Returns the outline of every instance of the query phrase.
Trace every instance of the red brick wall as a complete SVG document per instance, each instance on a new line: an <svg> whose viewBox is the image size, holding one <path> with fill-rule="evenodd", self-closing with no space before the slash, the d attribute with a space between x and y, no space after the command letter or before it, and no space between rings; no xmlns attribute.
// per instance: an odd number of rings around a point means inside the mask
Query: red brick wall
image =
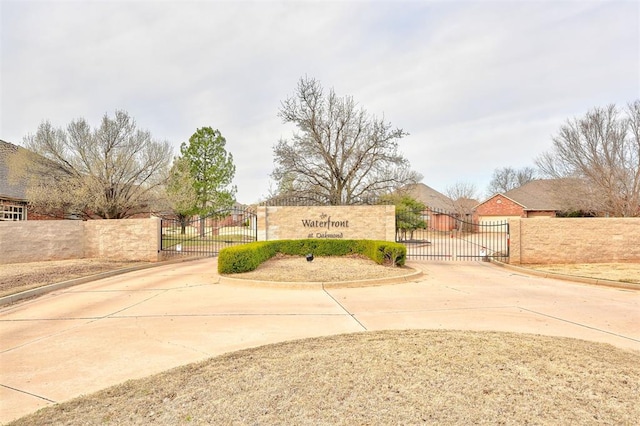
<svg viewBox="0 0 640 426"><path fill-rule="evenodd" d="M477 207L475 212L476 216L515 216L526 217L526 214L522 206L501 195L497 195L483 203Z"/></svg>
<svg viewBox="0 0 640 426"><path fill-rule="evenodd" d="M455 229L456 225L455 219L447 215L429 213L431 218L428 224L431 229L439 231L449 231Z"/></svg>

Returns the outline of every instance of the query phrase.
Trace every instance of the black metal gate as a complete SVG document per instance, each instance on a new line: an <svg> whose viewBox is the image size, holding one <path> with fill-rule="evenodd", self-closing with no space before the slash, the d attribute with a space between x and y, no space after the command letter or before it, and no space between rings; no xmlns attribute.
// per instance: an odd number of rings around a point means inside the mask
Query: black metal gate
<svg viewBox="0 0 640 426"><path fill-rule="evenodd" d="M509 226L508 221L480 222L471 219L470 214L463 217L459 214L428 209L420 212L401 212L396 215L396 241L404 244L407 248L407 258L415 260L427 260L486 261L491 259L506 260L509 256Z"/></svg>
<svg viewBox="0 0 640 426"><path fill-rule="evenodd" d="M257 240L257 224L255 212L245 209L232 208L220 210L206 216L191 218L187 220L176 218L162 218L161 223L161 252L163 257L182 256L216 256L222 248L252 242Z"/></svg>

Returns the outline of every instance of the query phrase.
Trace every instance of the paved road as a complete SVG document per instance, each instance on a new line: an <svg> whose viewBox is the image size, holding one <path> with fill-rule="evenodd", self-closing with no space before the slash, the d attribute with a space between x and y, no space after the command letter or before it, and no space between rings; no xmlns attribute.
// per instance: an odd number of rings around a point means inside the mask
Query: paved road
<svg viewBox="0 0 640 426"><path fill-rule="evenodd" d="M137 378L234 350L293 339L369 330L421 328L513 331L572 337L607 343L626 349L640 350L640 292L593 286L525 275L481 262L410 262L411 266L423 269L426 273L417 282L366 288L319 290L303 290L239 287L217 284L216 258L162 266L84 284L0 309L0 422L4 423L45 406L104 388L132 378Z"/></svg>

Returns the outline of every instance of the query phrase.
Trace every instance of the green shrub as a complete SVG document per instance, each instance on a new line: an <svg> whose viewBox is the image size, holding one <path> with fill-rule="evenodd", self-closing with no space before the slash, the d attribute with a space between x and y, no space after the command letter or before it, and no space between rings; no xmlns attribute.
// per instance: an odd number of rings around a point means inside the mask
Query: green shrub
<svg viewBox="0 0 640 426"><path fill-rule="evenodd" d="M267 242L254 242L225 248L219 252L218 267L218 272L225 274L251 271L257 268L260 264L274 256L277 252L274 247Z"/></svg>
<svg viewBox="0 0 640 426"><path fill-rule="evenodd" d="M380 264L400 266L404 265L406 260L406 246L393 242L371 240L303 239L301 240L280 240L251 243L225 248L220 251L218 261L218 273L225 274L248 272L254 270L262 263L279 253L294 256L304 256L312 252L314 256L342 256L354 254L361 254Z"/></svg>
<svg viewBox="0 0 640 426"><path fill-rule="evenodd" d="M406 247L401 244L393 242L377 241L371 241L371 244L367 244L365 255L379 264L391 264L400 266L405 264L406 260Z"/></svg>

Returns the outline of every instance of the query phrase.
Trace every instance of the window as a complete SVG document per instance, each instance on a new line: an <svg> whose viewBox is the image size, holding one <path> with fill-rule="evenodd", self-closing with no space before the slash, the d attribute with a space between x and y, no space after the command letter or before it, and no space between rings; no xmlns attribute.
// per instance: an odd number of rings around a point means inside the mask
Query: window
<svg viewBox="0 0 640 426"><path fill-rule="evenodd" d="M0 202L0 220L11 221L26 220L26 206L11 204L7 204Z"/></svg>

